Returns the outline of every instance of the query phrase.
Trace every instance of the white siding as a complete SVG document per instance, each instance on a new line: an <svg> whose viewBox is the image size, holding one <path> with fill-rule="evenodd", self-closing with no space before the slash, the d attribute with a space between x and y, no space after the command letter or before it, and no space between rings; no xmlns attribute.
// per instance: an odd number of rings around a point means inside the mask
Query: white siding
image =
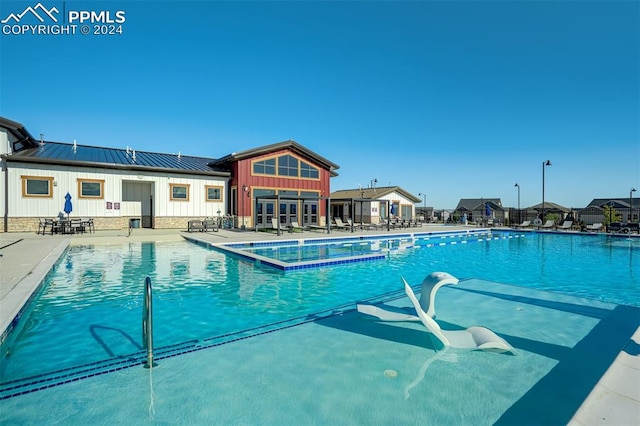
<svg viewBox="0 0 640 426"><path fill-rule="evenodd" d="M150 214L150 198L153 194L154 206L154 217L166 216L217 216L218 209L225 215L225 191L227 179L223 178L193 175L176 176L157 173L147 173L143 175L138 172L103 169L94 169L87 167L70 167L50 165L42 166L38 165L10 163L8 171L8 217L50 217L58 215L63 209L67 191L72 196L73 216L88 217L131 216L130 212L139 209L143 215ZM22 176L51 177L54 181L52 198L34 198L22 196ZM78 179L104 180L104 199L78 198ZM170 183L177 183L189 185L189 201L170 201ZM222 186L223 198L221 202L205 202L206 185ZM120 209L107 209L107 202L120 203ZM136 202L141 202L140 207L132 206Z"/></svg>

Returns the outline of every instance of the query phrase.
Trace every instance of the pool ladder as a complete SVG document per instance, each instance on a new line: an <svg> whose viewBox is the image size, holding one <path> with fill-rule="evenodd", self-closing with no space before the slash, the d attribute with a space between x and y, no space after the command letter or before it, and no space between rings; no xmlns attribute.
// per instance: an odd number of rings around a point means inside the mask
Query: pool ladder
<svg viewBox="0 0 640 426"><path fill-rule="evenodd" d="M150 368L156 366L153 361L153 321L152 298L152 287L150 277L146 277L145 283L143 312L142 323L142 334L143 346L147 353L147 360L144 366L146 368Z"/></svg>

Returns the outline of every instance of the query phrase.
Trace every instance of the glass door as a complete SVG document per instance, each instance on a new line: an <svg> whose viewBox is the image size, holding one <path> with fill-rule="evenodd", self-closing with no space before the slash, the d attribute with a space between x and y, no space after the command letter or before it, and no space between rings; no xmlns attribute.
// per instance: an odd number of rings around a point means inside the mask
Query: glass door
<svg viewBox="0 0 640 426"><path fill-rule="evenodd" d="M303 207L303 226L310 225L318 225L318 211L319 211L317 202L304 202Z"/></svg>

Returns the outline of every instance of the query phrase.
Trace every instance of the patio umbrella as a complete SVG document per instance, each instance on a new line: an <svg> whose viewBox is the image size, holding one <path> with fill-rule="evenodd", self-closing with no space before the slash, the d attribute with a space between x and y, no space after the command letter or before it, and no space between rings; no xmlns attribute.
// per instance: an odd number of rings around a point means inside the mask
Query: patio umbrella
<svg viewBox="0 0 640 426"><path fill-rule="evenodd" d="M488 202L486 203L485 204L485 215L489 217L490 217L492 213L491 208Z"/></svg>
<svg viewBox="0 0 640 426"><path fill-rule="evenodd" d="M390 213L391 215L395 215L396 214L395 210L395 206L392 202L391 204Z"/></svg>
<svg viewBox="0 0 640 426"><path fill-rule="evenodd" d="M66 193L65 197L64 212L69 216L69 215L72 211L73 207L72 206L71 198L72 198L70 194L67 191L67 195Z"/></svg>

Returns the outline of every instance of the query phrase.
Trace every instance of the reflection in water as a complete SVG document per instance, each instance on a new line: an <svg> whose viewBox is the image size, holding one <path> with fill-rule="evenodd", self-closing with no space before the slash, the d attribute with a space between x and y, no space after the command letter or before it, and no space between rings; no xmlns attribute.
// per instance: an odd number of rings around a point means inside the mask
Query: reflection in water
<svg viewBox="0 0 640 426"><path fill-rule="evenodd" d="M410 395L409 391L419 384L424 378L426 371L431 364L435 361L441 359L448 362L457 362L457 355L453 352L449 353L450 347L446 346L441 350L436 352L434 356L427 358L421 367L413 381L405 388L405 399L409 399ZM445 357L448 353L449 356Z"/></svg>

